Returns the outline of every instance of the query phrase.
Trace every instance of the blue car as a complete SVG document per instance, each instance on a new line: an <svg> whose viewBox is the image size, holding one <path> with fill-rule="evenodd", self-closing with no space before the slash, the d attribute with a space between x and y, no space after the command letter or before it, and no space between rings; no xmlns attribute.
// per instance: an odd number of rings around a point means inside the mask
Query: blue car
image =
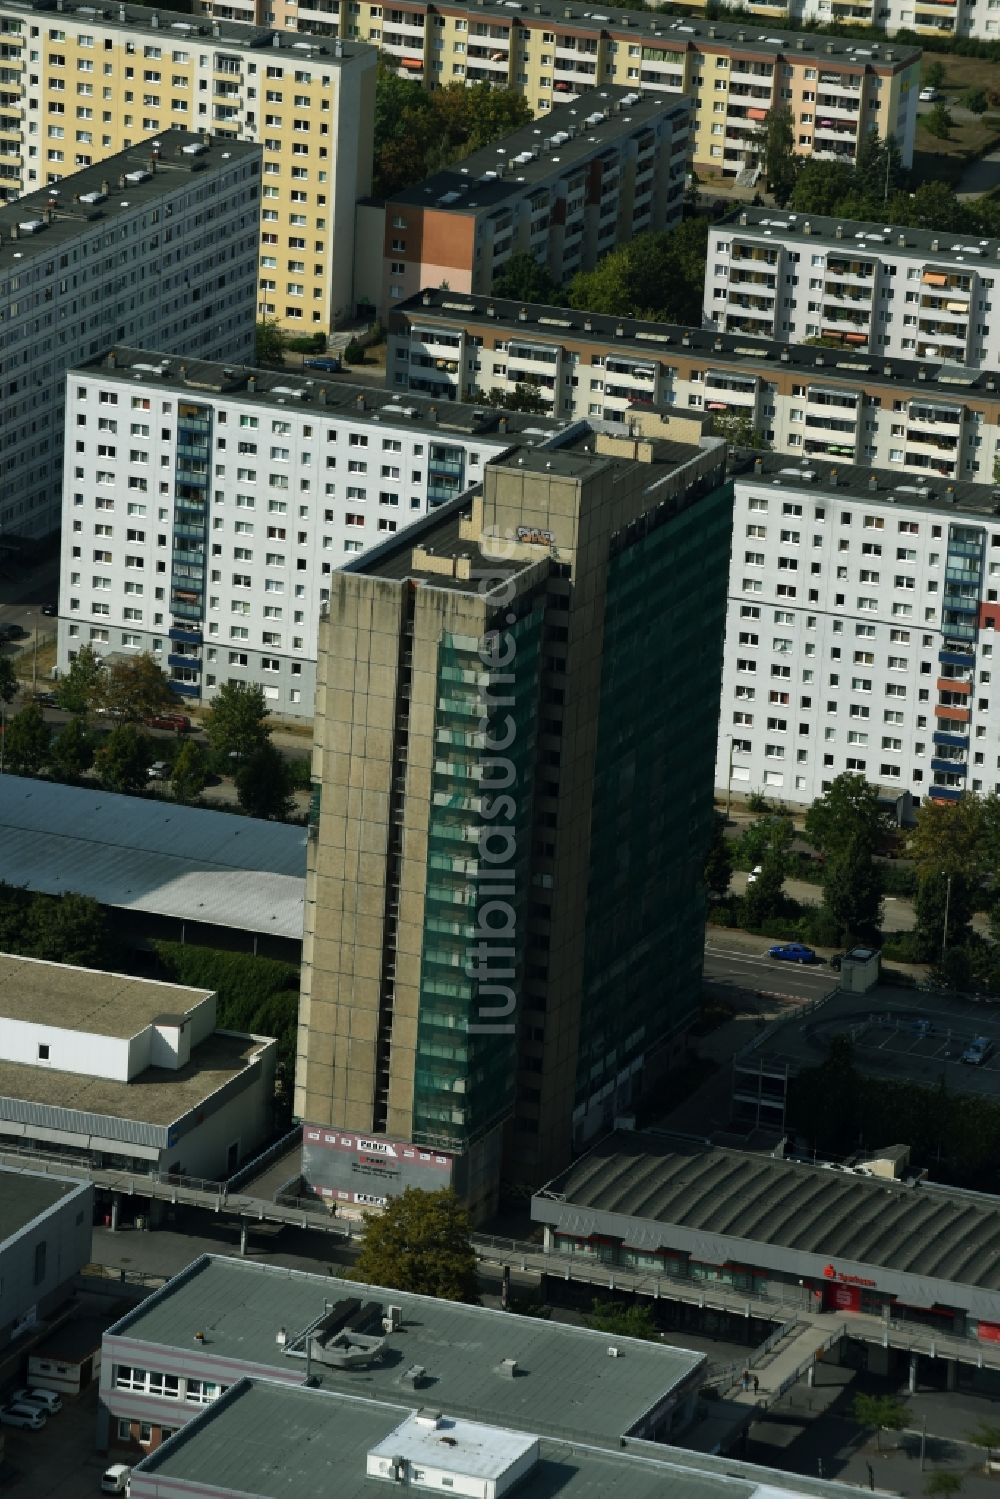
<svg viewBox="0 0 1000 1499"><path fill-rule="evenodd" d="M772 946L768 951L768 956L775 959L806 964L816 963L820 961L815 952L809 947L799 943L789 943Z"/></svg>

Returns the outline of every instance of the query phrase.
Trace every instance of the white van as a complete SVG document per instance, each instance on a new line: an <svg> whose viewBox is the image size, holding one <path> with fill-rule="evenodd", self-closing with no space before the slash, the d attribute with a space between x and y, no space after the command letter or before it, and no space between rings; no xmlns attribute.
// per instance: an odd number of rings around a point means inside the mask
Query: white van
<svg viewBox="0 0 1000 1499"><path fill-rule="evenodd" d="M129 1494L130 1469L127 1464L117 1463L110 1466L103 1474L100 1487L102 1492L113 1494Z"/></svg>
<svg viewBox="0 0 1000 1499"><path fill-rule="evenodd" d="M54 1392L46 1389L25 1387L15 1391L11 1398L12 1402L39 1407L48 1415L53 1415L62 1410L62 1402L60 1396Z"/></svg>

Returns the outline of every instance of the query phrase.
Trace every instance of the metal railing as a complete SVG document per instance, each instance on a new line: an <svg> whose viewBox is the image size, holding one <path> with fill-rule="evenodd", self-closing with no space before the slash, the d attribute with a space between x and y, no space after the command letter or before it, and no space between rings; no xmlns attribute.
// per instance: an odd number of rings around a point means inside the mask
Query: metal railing
<svg viewBox="0 0 1000 1499"><path fill-rule="evenodd" d="M234 1191L275 1161L302 1139L302 1124L295 1126L278 1140L237 1170L235 1174L228 1178L225 1184L228 1191Z"/></svg>

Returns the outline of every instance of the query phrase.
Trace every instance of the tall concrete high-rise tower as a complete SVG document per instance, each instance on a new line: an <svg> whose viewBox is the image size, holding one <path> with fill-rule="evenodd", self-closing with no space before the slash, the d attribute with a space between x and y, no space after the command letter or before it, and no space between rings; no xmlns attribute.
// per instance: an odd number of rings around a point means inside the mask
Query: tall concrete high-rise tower
<svg viewBox="0 0 1000 1499"><path fill-rule="evenodd" d="M408 1184L455 1184L477 1214L489 1210L501 1180L538 1184L668 1070L698 1003L703 941L701 866L710 830L731 507L722 443L684 423L686 442L606 436L584 427L532 450L516 450L486 466L484 484L335 574L321 639L296 1110L306 1123L305 1176L315 1189L346 1204L378 1202Z"/></svg>

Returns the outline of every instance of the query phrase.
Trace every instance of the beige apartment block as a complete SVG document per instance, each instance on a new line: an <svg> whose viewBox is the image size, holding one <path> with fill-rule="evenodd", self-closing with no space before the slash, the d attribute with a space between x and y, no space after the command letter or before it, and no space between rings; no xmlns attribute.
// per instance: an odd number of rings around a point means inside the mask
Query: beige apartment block
<svg viewBox="0 0 1000 1499"><path fill-rule="evenodd" d="M264 147L258 313L302 334L327 331L351 312L355 202L371 188L375 52L365 44L297 30L291 33L217 17L212 19L118 3L101 9L69 0L4 1L0 5L0 194L9 198L43 187L172 126L234 140L258 141Z"/></svg>
<svg viewBox="0 0 1000 1499"><path fill-rule="evenodd" d="M346 0L336 3L275 0L274 24L371 42L396 61L401 72L434 88L454 82L489 82L518 89L538 116L592 88L610 83L691 98L695 107L691 154L696 168L732 177L756 162L753 135L770 107L785 103L794 112L797 154L831 160L853 158L859 141L872 130L895 137L907 166L912 160L921 51L913 46L781 30L746 17L732 22L606 8L599 12L584 5L531 0L443 6L418 0L392 5ZM764 5L750 9L780 24L787 8ZM211 10L215 0L201 0Z"/></svg>
<svg viewBox="0 0 1000 1499"><path fill-rule="evenodd" d="M494 1204L500 1180L538 1182L644 1093L680 1053L700 988L702 915L696 867L708 833L731 503L721 440L701 437L701 421L675 423L670 440L615 437L585 428L490 462L481 486L335 574L321 633L313 775L318 794L310 834L295 1109L306 1123L305 1175L315 1191L340 1203L372 1206L410 1182L451 1180L478 1214ZM669 790L683 769L685 794Z"/></svg>

